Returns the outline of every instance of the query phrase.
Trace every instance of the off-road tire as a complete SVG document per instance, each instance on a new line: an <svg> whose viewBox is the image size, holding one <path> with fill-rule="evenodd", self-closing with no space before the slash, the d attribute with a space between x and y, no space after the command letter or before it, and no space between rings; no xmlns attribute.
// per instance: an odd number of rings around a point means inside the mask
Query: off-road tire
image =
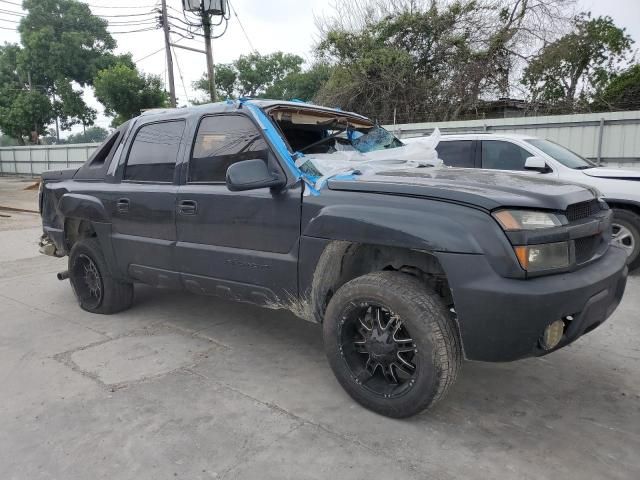
<svg viewBox="0 0 640 480"><path fill-rule="evenodd" d="M640 266L640 215L630 210L617 208L612 208L614 216L612 222L614 224L618 224L623 226L630 231L634 238L635 242L635 247L632 254L628 257L627 262L630 271L637 270Z"/></svg>
<svg viewBox="0 0 640 480"><path fill-rule="evenodd" d="M432 291L419 279L403 273L386 271L368 274L349 281L336 292L329 303L323 323L323 334L326 355L337 379L350 396L365 407L385 416L400 418L412 416L430 407L443 397L454 382L462 362L462 349L455 321L439 295ZM344 355L341 347L342 329L349 306L368 301L385 305L399 316L406 327L417 348L415 355L419 362L414 385L399 397L389 398L373 393L358 382Z"/></svg>
<svg viewBox="0 0 640 480"><path fill-rule="evenodd" d="M69 255L69 278L74 292L81 308L91 313L104 314L112 314L129 308L132 304L134 289L133 284L120 281L113 278L112 273L105 259L98 241L93 237L81 239L74 244ZM77 270L82 270L79 262L90 265L91 261L95 267L100 284L100 298L83 298L83 288L86 289L86 283L83 275Z"/></svg>

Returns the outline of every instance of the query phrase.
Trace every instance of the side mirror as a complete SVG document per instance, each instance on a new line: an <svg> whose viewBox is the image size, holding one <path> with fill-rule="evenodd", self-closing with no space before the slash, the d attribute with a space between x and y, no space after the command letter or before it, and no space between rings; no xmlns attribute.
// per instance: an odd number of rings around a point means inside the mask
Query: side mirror
<svg viewBox="0 0 640 480"><path fill-rule="evenodd" d="M232 165L227 169L226 176L226 180L227 186L230 191L242 191L263 188L273 188L285 186L286 181L282 177L272 174L269 170L265 161L258 159L240 161Z"/></svg>
<svg viewBox="0 0 640 480"><path fill-rule="evenodd" d="M538 171L541 173L546 173L549 169L547 165L545 160L541 157L531 156L526 159L524 166L524 170L531 170Z"/></svg>

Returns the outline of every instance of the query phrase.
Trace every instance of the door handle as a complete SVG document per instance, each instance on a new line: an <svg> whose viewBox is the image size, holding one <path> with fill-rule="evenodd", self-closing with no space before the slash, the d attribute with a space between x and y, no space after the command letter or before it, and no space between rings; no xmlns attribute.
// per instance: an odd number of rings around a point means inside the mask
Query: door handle
<svg viewBox="0 0 640 480"><path fill-rule="evenodd" d="M116 204L116 208L118 213L127 213L129 210L130 200L127 198L122 198L118 200Z"/></svg>
<svg viewBox="0 0 640 480"><path fill-rule="evenodd" d="M183 215L195 215L197 212L197 202L193 200L184 200L179 202L178 209L179 213Z"/></svg>

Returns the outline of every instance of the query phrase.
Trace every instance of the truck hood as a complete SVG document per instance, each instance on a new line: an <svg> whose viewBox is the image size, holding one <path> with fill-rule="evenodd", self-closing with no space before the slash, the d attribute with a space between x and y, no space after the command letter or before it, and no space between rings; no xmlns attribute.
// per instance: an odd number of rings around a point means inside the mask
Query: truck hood
<svg viewBox="0 0 640 480"><path fill-rule="evenodd" d="M560 210L566 210L568 205L594 199L598 193L586 186L533 176L486 170L450 168L420 168L384 171L353 176L348 178L340 177L329 180L328 187L332 190L368 192L374 193L425 197L469 204L490 210L501 207L518 207Z"/></svg>
<svg viewBox="0 0 640 480"><path fill-rule="evenodd" d="M613 179L632 180L640 181L640 169L636 170L628 169L610 168L596 167L583 170L582 173L589 176L593 177Z"/></svg>

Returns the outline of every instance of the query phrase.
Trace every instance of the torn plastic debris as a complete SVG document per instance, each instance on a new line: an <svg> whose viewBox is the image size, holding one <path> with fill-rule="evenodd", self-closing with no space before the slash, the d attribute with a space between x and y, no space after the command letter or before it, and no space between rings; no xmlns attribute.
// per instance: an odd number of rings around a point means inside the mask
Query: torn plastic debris
<svg viewBox="0 0 640 480"><path fill-rule="evenodd" d="M400 147L371 151L364 153L355 150L334 152L329 154L311 154L300 157L295 162L297 167L309 178L313 181L312 187L319 191L332 178L337 176L366 175L388 170L406 170L420 167L431 166L435 167L442 166L443 162L438 157L436 147L440 139L440 131L436 128L431 135L407 145Z"/></svg>

